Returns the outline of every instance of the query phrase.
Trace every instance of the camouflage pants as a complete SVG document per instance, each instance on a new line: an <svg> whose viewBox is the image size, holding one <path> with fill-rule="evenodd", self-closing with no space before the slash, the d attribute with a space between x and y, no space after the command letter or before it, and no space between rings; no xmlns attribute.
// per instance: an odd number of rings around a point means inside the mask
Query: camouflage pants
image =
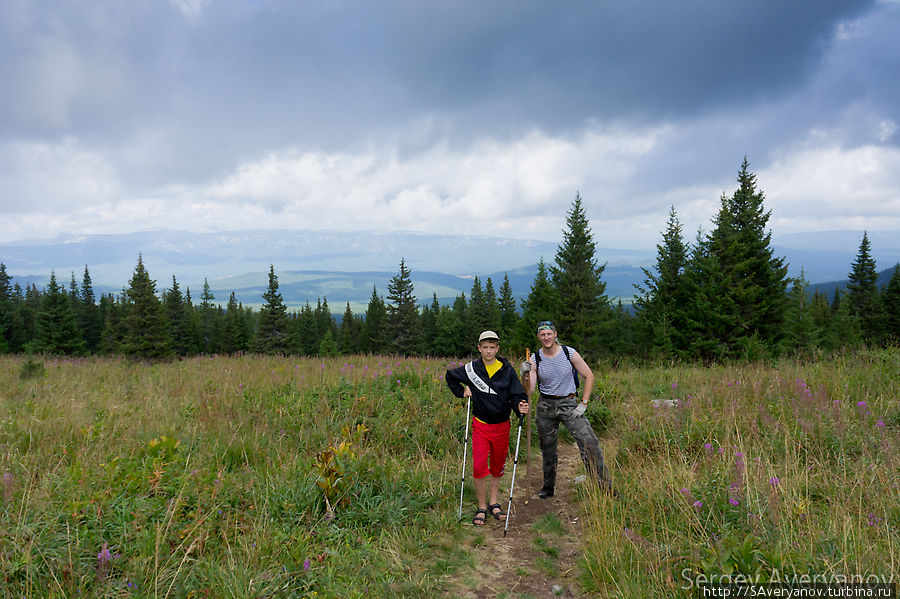
<svg viewBox="0 0 900 599"><path fill-rule="evenodd" d="M537 403L536 422L541 448L543 464L543 487L551 489L555 487L558 458L557 448L558 440L558 428L560 423L564 424L576 441L587 472L598 481L601 487L607 489L611 488L611 481L599 446L598 439L586 417L572 415L578 400L575 396L561 399L552 399L541 397Z"/></svg>

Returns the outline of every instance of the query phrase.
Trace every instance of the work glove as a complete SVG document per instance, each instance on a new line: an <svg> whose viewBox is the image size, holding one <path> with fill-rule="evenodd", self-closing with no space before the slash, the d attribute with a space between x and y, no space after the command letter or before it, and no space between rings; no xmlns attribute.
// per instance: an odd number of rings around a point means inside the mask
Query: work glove
<svg viewBox="0 0 900 599"><path fill-rule="evenodd" d="M586 404L582 402L578 402L577 406L573 409L573 416L579 417L585 414L587 408Z"/></svg>
<svg viewBox="0 0 900 599"><path fill-rule="evenodd" d="M532 365L530 361L528 360L524 360L526 361L523 361L520 367L520 375L523 375L530 372Z"/></svg>

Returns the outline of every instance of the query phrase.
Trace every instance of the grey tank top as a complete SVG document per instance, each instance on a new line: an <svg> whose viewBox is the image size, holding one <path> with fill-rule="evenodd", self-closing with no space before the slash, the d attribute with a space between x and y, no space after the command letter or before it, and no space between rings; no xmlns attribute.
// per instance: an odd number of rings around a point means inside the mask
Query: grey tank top
<svg viewBox="0 0 900 599"><path fill-rule="evenodd" d="M543 348L539 349L541 358L539 366L537 367L539 384L539 388L542 394L546 394L558 396L565 396L575 393L576 389L572 373L573 366L560 347L557 356L550 358L543 352ZM569 347L570 355L574 355L575 350Z"/></svg>

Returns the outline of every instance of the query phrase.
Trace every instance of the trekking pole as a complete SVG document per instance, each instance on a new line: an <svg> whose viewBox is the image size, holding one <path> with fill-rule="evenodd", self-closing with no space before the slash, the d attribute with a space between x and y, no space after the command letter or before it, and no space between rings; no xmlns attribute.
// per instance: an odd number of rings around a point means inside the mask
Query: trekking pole
<svg viewBox="0 0 900 599"><path fill-rule="evenodd" d="M460 499L458 516L460 521L462 520L462 508L464 488L465 476L466 457L468 441L468 435L469 417L471 402L471 395L468 399L467 406L465 431L464 442L464 451L462 463L461 482Z"/></svg>
<svg viewBox="0 0 900 599"><path fill-rule="evenodd" d="M519 422L516 447L515 451L514 464L510 489L509 502L507 512L507 517L505 521L504 534L505 538L507 534L509 521L511 517L511 509L517 464L518 460L519 444L522 431L522 424L523 416L519 415Z"/></svg>
<svg viewBox="0 0 900 599"><path fill-rule="evenodd" d="M531 426L532 414L531 409L532 407L530 385L529 379L531 378L524 375L522 377L522 383L525 390L527 399L529 406L529 412L526 427L526 481L531 481L531 462L530 458L531 448ZM526 361L530 361L530 349L526 347Z"/></svg>

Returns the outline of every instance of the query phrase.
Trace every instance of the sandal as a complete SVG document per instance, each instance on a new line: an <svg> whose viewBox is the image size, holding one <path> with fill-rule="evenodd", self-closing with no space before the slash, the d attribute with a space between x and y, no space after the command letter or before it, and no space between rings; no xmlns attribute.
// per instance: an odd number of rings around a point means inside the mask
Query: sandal
<svg viewBox="0 0 900 599"><path fill-rule="evenodd" d="M475 516L473 519L473 525L480 526L484 526L486 523L487 510L483 509L478 509L475 514Z"/></svg>
<svg viewBox="0 0 900 599"><path fill-rule="evenodd" d="M507 515L501 508L500 504L493 504L487 507L493 517L497 520L505 520Z"/></svg>

